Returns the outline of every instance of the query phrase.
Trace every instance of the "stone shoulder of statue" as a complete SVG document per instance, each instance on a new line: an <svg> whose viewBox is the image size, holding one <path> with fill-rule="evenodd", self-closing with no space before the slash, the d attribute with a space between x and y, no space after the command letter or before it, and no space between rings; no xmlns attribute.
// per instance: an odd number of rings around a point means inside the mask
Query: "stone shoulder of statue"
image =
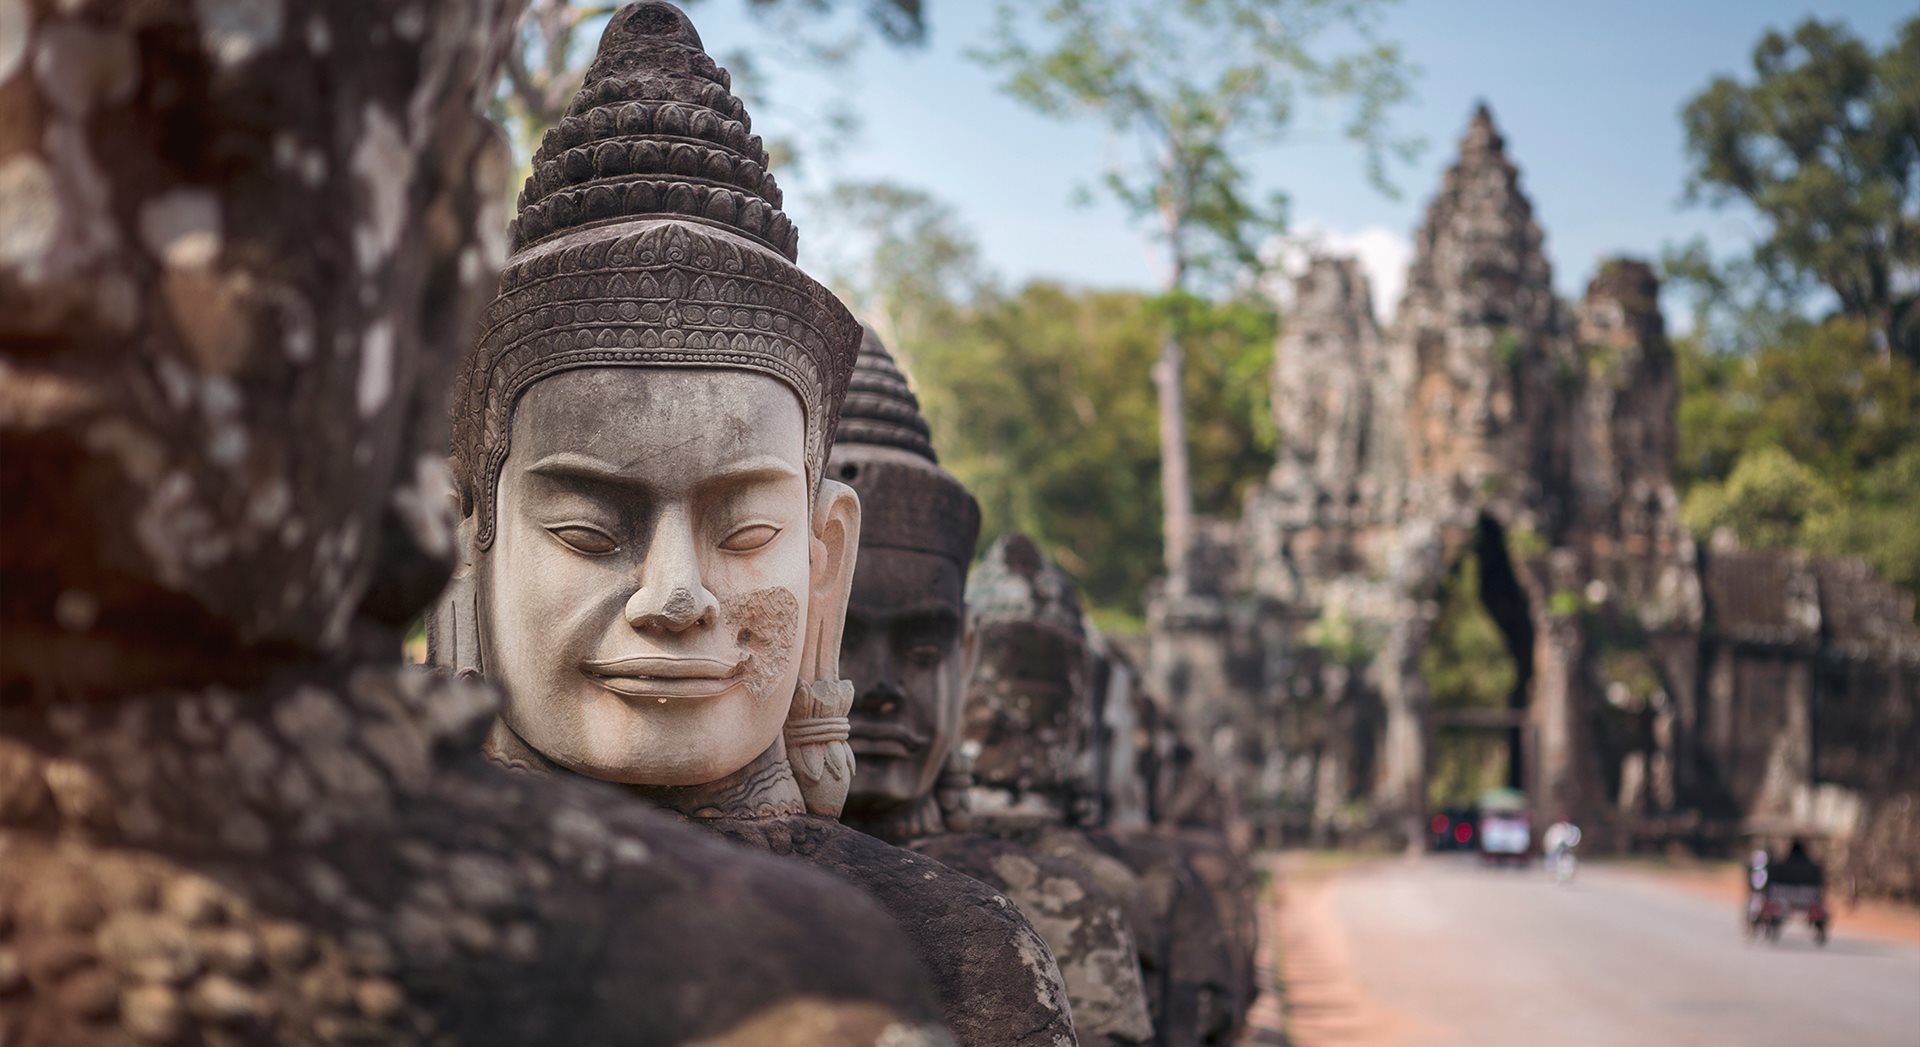
<svg viewBox="0 0 1920 1047"><path fill-rule="evenodd" d="M1072 1004L1075 1025L1082 1044L1144 1044L1154 1042L1150 1009L1126 905L1082 866L1037 851L1016 840L965 832L948 832L915 840L912 849L998 889L1015 902L1053 948Z"/></svg>
<svg viewBox="0 0 1920 1047"><path fill-rule="evenodd" d="M783 819L719 819L707 824L723 835L752 847L798 858L859 885L902 921L911 921L922 959L947 999L965 1004L946 1008L946 1024L961 1044L1049 1047L1086 1043L1079 1013L1070 1008L1068 986L1044 931L1047 917L995 889L993 878L968 875L972 870L952 867L932 857L890 845L831 820L809 815Z"/></svg>
<svg viewBox="0 0 1920 1047"><path fill-rule="evenodd" d="M1250 900L1242 896L1243 885L1227 877L1211 882L1208 870L1215 856L1211 845L1160 829L1117 831L1102 830L1073 834L1051 834L1037 845L1046 853L1073 854L1080 860L1106 858L1122 866L1137 879L1136 903L1146 910L1136 918L1158 953L1150 962L1158 973L1156 1025L1179 1042L1228 1042L1243 1023L1254 993L1250 936L1253 930Z"/></svg>
<svg viewBox="0 0 1920 1047"><path fill-rule="evenodd" d="M310 1036L393 1042L449 1039L462 1043L601 1042L639 1035L651 1042L948 1044L924 973L892 921L866 896L817 872L740 851L687 830L588 783L534 783L502 775L474 751L493 706L483 687L427 679L416 671L364 670L331 686L309 677L273 695L202 689L62 711L59 732L36 738L10 713L0 745L0 1032L9 1044L164 1043L203 1035L284 1043ZM834 955L835 964L796 962L801 955ZM583 982L557 978L559 971L592 972Z"/></svg>

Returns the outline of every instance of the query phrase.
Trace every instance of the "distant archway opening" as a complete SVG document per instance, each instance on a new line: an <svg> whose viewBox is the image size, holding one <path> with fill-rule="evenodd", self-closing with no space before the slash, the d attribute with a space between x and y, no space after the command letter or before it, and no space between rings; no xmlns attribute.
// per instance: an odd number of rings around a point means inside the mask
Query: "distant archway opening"
<svg viewBox="0 0 1920 1047"><path fill-rule="evenodd" d="M1484 512L1444 577L1438 596L1440 611L1421 654L1420 666L1432 705L1433 726L1428 757L1427 803L1431 809L1471 807L1481 792L1495 787L1526 788L1525 723L1532 673L1533 626L1527 599L1507 552L1504 527Z"/></svg>

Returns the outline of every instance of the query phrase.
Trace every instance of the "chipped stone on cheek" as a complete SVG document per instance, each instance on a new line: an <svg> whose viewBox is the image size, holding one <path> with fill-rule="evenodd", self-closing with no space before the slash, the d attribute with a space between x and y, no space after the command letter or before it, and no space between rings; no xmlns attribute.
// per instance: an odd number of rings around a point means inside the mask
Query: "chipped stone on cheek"
<svg viewBox="0 0 1920 1047"><path fill-rule="evenodd" d="M789 665L796 664L799 656L797 642L800 629L800 604L795 594L785 587L772 587L738 595L723 596L719 598L723 627L734 632L739 646L751 655L746 677L749 693L756 697L766 696L772 685Z"/></svg>

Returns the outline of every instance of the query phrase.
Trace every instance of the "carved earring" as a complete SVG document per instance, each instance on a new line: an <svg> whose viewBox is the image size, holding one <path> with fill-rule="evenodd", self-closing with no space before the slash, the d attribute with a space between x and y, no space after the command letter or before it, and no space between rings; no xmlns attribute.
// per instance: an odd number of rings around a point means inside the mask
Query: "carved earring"
<svg viewBox="0 0 1920 1047"><path fill-rule="evenodd" d="M838 819L850 788L856 761L848 741L850 734L849 712L856 694L852 681L837 679L798 683L784 731L789 762L810 813Z"/></svg>
<svg viewBox="0 0 1920 1047"><path fill-rule="evenodd" d="M957 827L970 811L971 790L974 784L972 759L964 750L962 745L956 744L950 750L935 785L934 797L942 816L950 827Z"/></svg>

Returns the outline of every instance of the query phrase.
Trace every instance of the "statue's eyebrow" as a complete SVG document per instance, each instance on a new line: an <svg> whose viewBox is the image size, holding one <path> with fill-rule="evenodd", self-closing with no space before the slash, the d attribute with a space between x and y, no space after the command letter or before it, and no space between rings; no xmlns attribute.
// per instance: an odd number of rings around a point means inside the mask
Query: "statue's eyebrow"
<svg viewBox="0 0 1920 1047"><path fill-rule="evenodd" d="M729 464L713 474L701 479L697 488L702 495L715 495L753 485L803 477L801 471L789 462L775 455L765 454L743 459Z"/></svg>
<svg viewBox="0 0 1920 1047"><path fill-rule="evenodd" d="M570 451L559 451L541 458L529 465L525 471L531 474L565 483L584 486L651 487L650 483L619 467L592 456ZM775 455L768 454L749 457L728 464L713 474L700 479L697 492L703 496L715 496L758 483L765 483L802 477L801 471L791 463Z"/></svg>
<svg viewBox="0 0 1920 1047"><path fill-rule="evenodd" d="M544 457L527 466L526 472L546 478L576 484L633 486L639 483L635 478L622 472L619 468L597 458L575 452L562 451Z"/></svg>
<svg viewBox="0 0 1920 1047"><path fill-rule="evenodd" d="M962 616L954 611L952 607L943 603L929 603L910 606L890 612L895 628L919 631L932 630L948 631L959 627L962 623Z"/></svg>

